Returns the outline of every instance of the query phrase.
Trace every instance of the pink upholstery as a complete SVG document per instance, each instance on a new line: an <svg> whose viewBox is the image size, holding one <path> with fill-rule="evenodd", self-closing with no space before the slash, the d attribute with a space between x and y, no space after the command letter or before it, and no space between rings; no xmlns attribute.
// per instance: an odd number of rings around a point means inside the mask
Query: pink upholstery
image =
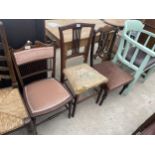
<svg viewBox="0 0 155 155"><path fill-rule="evenodd" d="M31 116L37 116L43 114L45 114L51 111L53 111L69 102L71 100L71 96L68 92L57 80L53 79L44 79L46 80L42 80L34 82L26 86L25 85L24 92L25 98L28 105L29 111L30 109Z"/></svg>
<svg viewBox="0 0 155 155"><path fill-rule="evenodd" d="M14 54L16 61L17 65L20 65L24 64L34 61L45 59L54 57L54 48L52 47L44 47L40 48L37 48L28 50L24 50L19 52L15 52Z"/></svg>

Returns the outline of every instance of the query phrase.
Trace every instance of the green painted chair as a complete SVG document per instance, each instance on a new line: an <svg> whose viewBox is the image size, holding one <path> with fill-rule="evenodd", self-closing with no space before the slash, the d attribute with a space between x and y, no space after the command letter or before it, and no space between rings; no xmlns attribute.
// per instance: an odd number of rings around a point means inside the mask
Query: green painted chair
<svg viewBox="0 0 155 155"><path fill-rule="evenodd" d="M137 81L141 76L146 77L143 79L147 79L148 75L155 69L155 44L154 42L151 48L148 48L148 46L147 46L150 40L151 39L155 39L155 34L152 33L143 29L145 27L144 26L141 21L135 20L128 20L125 22L125 26L123 31L122 34L119 46L117 52L117 53L112 61L116 64L116 63L121 62L121 64L127 66L127 68L130 68L133 72L133 80L122 89L121 93L126 94L131 90ZM147 36L145 41L144 44L140 43L139 42L139 38L142 33L143 33Z"/></svg>

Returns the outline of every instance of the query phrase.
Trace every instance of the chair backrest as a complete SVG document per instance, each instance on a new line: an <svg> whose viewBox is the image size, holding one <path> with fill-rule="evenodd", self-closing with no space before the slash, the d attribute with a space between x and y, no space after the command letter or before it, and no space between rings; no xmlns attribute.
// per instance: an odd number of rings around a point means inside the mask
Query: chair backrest
<svg viewBox="0 0 155 155"><path fill-rule="evenodd" d="M54 77L55 75L55 48L54 46L50 46L48 47L44 44L42 44L42 46L35 44L31 49L27 50L19 50L15 52L12 53L13 59L13 60L18 77L18 79L22 87L22 88L27 84L34 81L38 80L36 77L41 74L46 73L47 75L47 77ZM47 62L46 69L42 63L37 63L39 62L45 62L46 59L48 63ZM28 80L33 78L35 80L31 81L33 80ZM33 72L32 70L33 67ZM24 66L24 70L23 68ZM43 78L45 78L44 76Z"/></svg>
<svg viewBox="0 0 155 155"><path fill-rule="evenodd" d="M89 51L89 50L91 43L93 35L94 27L95 26L94 24L80 23L74 23L76 24L72 24L65 26L59 27L60 38L61 56L61 77L62 75L63 70L66 66L66 63L67 59L79 56L83 56L84 58L84 62L87 62Z"/></svg>
<svg viewBox="0 0 155 155"><path fill-rule="evenodd" d="M117 53L114 58L113 61L115 63L118 61L120 61L127 66L135 71L140 70L144 70L144 69L148 63L151 57L155 57L155 52L154 54L155 48L155 44L150 48L147 47L147 45L149 41L152 37L155 38L155 34L152 33L143 29L144 27L144 26L141 21L135 20L128 20L125 22L125 26L123 30L120 42ZM141 42L140 44L139 39L140 35L144 33L147 37L143 45ZM137 64L135 63L139 56L139 55L143 55L143 58L139 65L137 67ZM128 60L127 57L131 51L132 48L132 54Z"/></svg>
<svg viewBox="0 0 155 155"><path fill-rule="evenodd" d="M0 38L1 40L0 47L1 45L0 50L0 82L1 80L1 79L6 80L7 80L11 79L11 83L14 87L16 85L16 81L13 65L11 57L11 53L10 53L11 51L8 45L7 38L5 31L5 29L3 24L4 23L0 21Z"/></svg>
<svg viewBox="0 0 155 155"><path fill-rule="evenodd" d="M105 60L109 60L111 57L113 45L114 45L115 37L117 30L116 28L108 25L103 28L97 29L99 30L94 31L93 40L92 38L91 54L91 66L93 66L93 60L94 60L93 58L98 56L103 60L101 61ZM98 44L98 46L96 52L94 49L96 48L94 48L96 41Z"/></svg>

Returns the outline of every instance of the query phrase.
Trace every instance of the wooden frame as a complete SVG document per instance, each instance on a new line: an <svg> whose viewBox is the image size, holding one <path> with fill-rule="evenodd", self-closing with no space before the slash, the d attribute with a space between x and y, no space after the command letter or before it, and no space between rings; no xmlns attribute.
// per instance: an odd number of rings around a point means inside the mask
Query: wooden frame
<svg viewBox="0 0 155 155"><path fill-rule="evenodd" d="M7 37L6 35L4 26L2 22L0 20L0 34L2 43L4 50L4 57L0 57L2 58L0 60L5 61L6 61L8 68L9 74L11 78L12 86L15 87L17 86L16 78L13 66L11 55L11 49L8 44ZM36 132L32 129L33 127L33 125L30 118L29 117L25 119L23 124L24 125L18 128L13 130L3 134L9 134L18 130L22 128L23 128L27 127L28 129L28 133L32 133L33 130L33 134L34 133ZM29 132L31 127L32 131L30 132ZM5 89L4 87L3 89Z"/></svg>
<svg viewBox="0 0 155 155"><path fill-rule="evenodd" d="M7 40L7 36L6 35L4 26L2 22L0 20L0 34L2 43L4 50L4 57L0 57L2 58L0 60L5 61L6 61L8 68L12 83L13 86L17 85L16 84L16 79L13 67L13 63L12 63L10 51L11 51L8 44ZM5 70L6 67L4 68L5 67L1 68Z"/></svg>
<svg viewBox="0 0 155 155"><path fill-rule="evenodd" d="M153 114L139 126L132 134L133 135L138 135L136 134L140 133L152 123L155 121L155 113Z"/></svg>
<svg viewBox="0 0 155 155"><path fill-rule="evenodd" d="M22 89L24 89L25 83L24 84L24 79L28 78L32 76L32 77L36 75L40 74L44 72L48 72L50 71L53 73L49 75L52 77L55 77L55 71L56 55L55 45L54 41L52 44L45 44L39 41L37 41L34 43L36 44L31 47L33 50L33 48L46 47L51 47L51 45L54 49L54 53L53 57L49 58L40 59L39 61L42 60L47 60L47 61L51 59L51 62L53 59L53 63L50 62L50 64L51 68L43 69L43 71L38 71L31 73L27 75L22 76L20 70L20 66L17 62L15 58L15 53L17 52L21 52L19 51L24 50L24 48L19 49L15 51L12 55L14 64L18 78L19 78L20 85L22 86ZM67 108L69 112L68 115L69 119L71 116L72 105L72 101L73 100L69 101L69 103L66 103L65 106L66 109L64 110L62 110L51 116L46 119L43 120L37 123L36 122L36 118L46 114L38 114L38 116L33 117L31 116L32 121L35 127L35 130L37 134L36 127L35 125L39 125L44 122L53 118L54 118L61 113L65 111L66 111ZM34 61L32 62L38 62L38 60ZM30 63L29 61L28 63L24 63L26 64ZM51 110L50 112L52 112Z"/></svg>
<svg viewBox="0 0 155 155"><path fill-rule="evenodd" d="M109 60L112 58L112 51L114 44L116 36L116 34L118 30L119 29L115 29L117 28L106 26L108 27L102 28L98 29L100 30L94 31L94 33L92 41L91 51L90 58L90 63L92 67L93 65L93 59L97 57L98 56L100 57L102 61ZM97 41L98 43L98 47L96 52L94 55L94 46L96 42L96 39L98 35L99 33L99 37Z"/></svg>
<svg viewBox="0 0 155 155"><path fill-rule="evenodd" d="M77 24L71 24L66 26L60 27L59 26L60 40L61 56L61 82L65 81L64 80L63 70L66 66L66 63L67 59L68 59L79 56L83 56L84 58L84 62L86 63L88 58L89 50L91 43L93 35L94 28L95 24L79 23L75 23ZM65 31L68 30L72 30L72 36L75 38L72 38L71 46L72 47L70 48L74 50L70 56L67 56L67 51L65 49L64 30ZM90 28L90 34L86 45L84 45L85 48L83 53L80 53L80 46L81 30L84 28Z"/></svg>
<svg viewBox="0 0 155 155"><path fill-rule="evenodd" d="M76 24L71 24L66 26L60 27L59 26L60 39L61 57L61 81L64 82L65 82L65 78L63 72L63 71L66 67L66 61L71 58L81 56L83 56L84 60L82 61L85 63L87 63L89 53L89 49L91 45L93 36L94 34L94 28L95 24L81 23L74 23ZM89 36L86 43L82 45L84 45L84 52L80 52L80 42L81 32L83 28L89 28L90 30ZM65 49L65 45L64 32L68 30L72 30L72 38L71 45L69 49L70 49L72 50L70 55L68 57L67 52L68 49ZM75 94L74 95L70 89L70 87L69 89L66 83L67 88L68 88L74 97L74 104L72 116L74 117L76 109L77 103L79 99L80 93L79 95ZM94 94L90 96L85 98L78 102L81 102L93 96L94 96Z"/></svg>

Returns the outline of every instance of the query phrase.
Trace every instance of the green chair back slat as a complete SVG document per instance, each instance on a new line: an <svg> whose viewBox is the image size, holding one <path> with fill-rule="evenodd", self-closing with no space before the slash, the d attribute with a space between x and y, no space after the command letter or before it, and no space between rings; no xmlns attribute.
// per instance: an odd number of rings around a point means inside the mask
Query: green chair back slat
<svg viewBox="0 0 155 155"><path fill-rule="evenodd" d="M138 32L136 38L133 40L137 41L138 41L138 40L140 36L141 32Z"/></svg>
<svg viewBox="0 0 155 155"><path fill-rule="evenodd" d="M133 64L134 63L139 51L139 49L137 47L136 49L132 57L131 56L130 64Z"/></svg>

